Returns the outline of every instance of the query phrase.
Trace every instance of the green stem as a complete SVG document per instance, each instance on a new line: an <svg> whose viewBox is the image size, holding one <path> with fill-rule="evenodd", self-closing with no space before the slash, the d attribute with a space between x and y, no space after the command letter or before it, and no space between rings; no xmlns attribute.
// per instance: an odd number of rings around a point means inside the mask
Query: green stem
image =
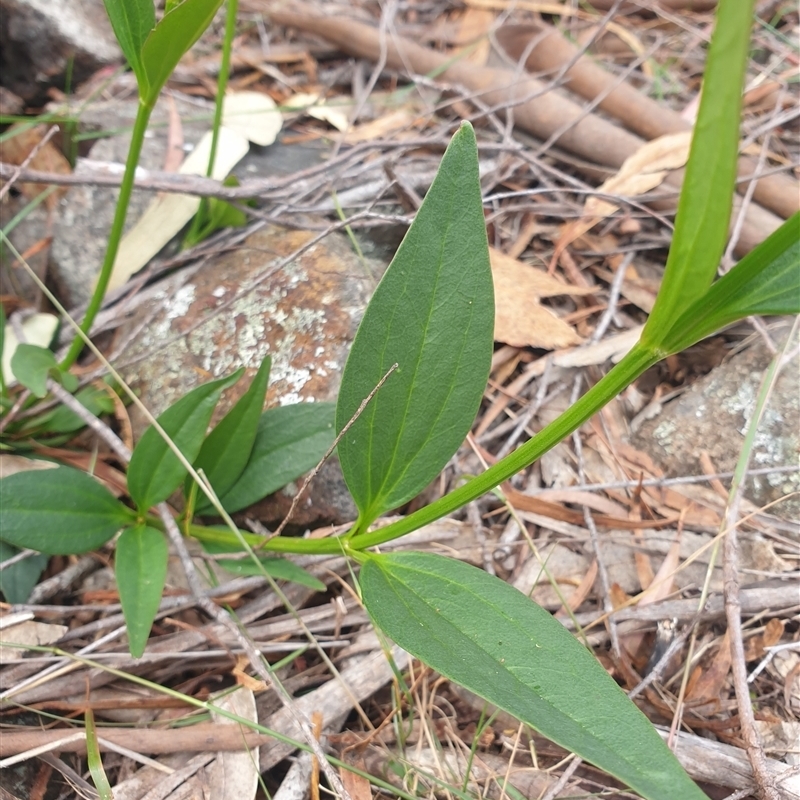
<svg viewBox="0 0 800 800"><path fill-rule="evenodd" d="M147 104L140 99L136 118L133 126L132 137L108 242L104 260L96 286L80 328L87 336L102 304L112 273L114 264L122 237L136 171L145 134L154 103ZM83 347L83 339L77 335L60 366L62 370L66 370L75 362Z"/></svg>
<svg viewBox="0 0 800 800"><path fill-rule="evenodd" d="M226 24L218 83L209 160L207 170L207 178L212 176L219 139L219 132L222 125L223 108L225 95L229 76L232 47L232 43L235 33L236 22L238 7L238 0L227 0L226 13Z"/></svg>
<svg viewBox="0 0 800 800"><path fill-rule="evenodd" d="M257 552L285 553L323 555L342 554L347 549L343 540L339 537L331 537L323 539L305 539L281 536L267 539L263 536L242 531L240 532L245 541ZM188 527L188 534L199 541L235 546L241 548L241 544L238 538L231 530L219 528L211 528L190 523ZM158 522L147 520L155 527L162 530L162 525Z"/></svg>
<svg viewBox="0 0 800 800"><path fill-rule="evenodd" d="M420 528L452 512L483 495L531 464L574 431L623 390L648 368L659 361L663 356L637 344L612 370L574 404L529 441L478 476L433 503L398 521L380 529L354 537L349 543L350 548L361 550L379 545L400 537Z"/></svg>
<svg viewBox="0 0 800 800"><path fill-rule="evenodd" d="M215 163L224 108L224 101L229 77L232 48L232 43L235 33L238 8L238 0L228 0L226 8L226 23L218 82L209 158L206 174L207 178L212 176ZM186 238L191 241L197 241L200 237L200 232L208 218L210 201L205 197L200 200L200 205L194 217L190 231Z"/></svg>
<svg viewBox="0 0 800 800"><path fill-rule="evenodd" d="M637 344L611 371L574 404L528 442L481 474L437 501L402 519L378 530L353 536L307 539L281 536L266 540L261 536L245 532L241 534L252 548L265 552L326 555L343 554L358 557L358 552L391 541L420 528L452 512L483 495L531 464L575 430L620 393L648 368L659 361L664 356ZM189 524L187 533L198 540L238 546L239 540L231 531ZM147 522L160 529L160 519Z"/></svg>

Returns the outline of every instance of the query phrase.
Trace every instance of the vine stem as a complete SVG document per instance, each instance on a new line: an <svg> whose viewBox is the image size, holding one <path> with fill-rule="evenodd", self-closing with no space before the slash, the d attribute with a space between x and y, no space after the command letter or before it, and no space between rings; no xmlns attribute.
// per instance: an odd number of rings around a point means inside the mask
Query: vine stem
<svg viewBox="0 0 800 800"><path fill-rule="evenodd" d="M305 554L348 554L357 558L360 551L389 542L431 523L480 497L531 464L589 419L651 366L661 360L665 354L644 346L640 342L603 378L573 405L529 441L481 474L433 503L398 521L377 530L356 535L348 540L342 536L325 539L303 539L292 537L276 537L267 540L253 536L252 545L264 551ZM202 541L232 542L234 537L228 532L190 524L189 534Z"/></svg>
<svg viewBox="0 0 800 800"><path fill-rule="evenodd" d="M93 294L80 327L87 336L104 299L121 241L140 155L149 120L154 106L154 102L146 102L140 98L124 173L103 263ZM60 366L62 370L66 370L74 364L84 346L83 339L77 335Z"/></svg>
<svg viewBox="0 0 800 800"><path fill-rule="evenodd" d="M534 462L546 452L565 438L622 391L648 368L663 358L661 353L637 343L627 355L573 405L526 443L481 474L438 500L399 521L378 530L355 537L350 543L351 548L362 549L380 545L418 529L454 511L493 489Z"/></svg>

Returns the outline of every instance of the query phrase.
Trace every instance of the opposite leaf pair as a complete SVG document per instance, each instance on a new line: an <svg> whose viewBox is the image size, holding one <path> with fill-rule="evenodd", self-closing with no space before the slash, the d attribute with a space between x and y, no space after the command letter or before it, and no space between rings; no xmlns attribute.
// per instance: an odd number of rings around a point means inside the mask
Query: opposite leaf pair
<svg viewBox="0 0 800 800"><path fill-rule="evenodd" d="M128 508L91 476L69 467L15 474L0 481L0 529L4 543L49 554L76 554L99 548L122 529L117 545L115 571L133 655L142 654L161 598L166 575L168 549L159 518L150 515L150 509L168 498L186 480L187 518L191 518L197 487L188 477L187 463L203 470L226 511L231 512L256 502L315 466L333 440L332 404L301 404L262 411L269 375L269 359L265 359L247 391L217 426L206 436L210 419L223 391L239 380L244 370L196 388L164 412L157 421L166 438L152 426L145 432L132 455L128 470L128 491L137 509ZM274 558L264 558L257 567L234 559L221 565L241 574L257 569L275 577L298 581L322 590L323 586L297 566ZM204 546L215 555L241 549L211 541ZM199 509L203 513L216 513L203 494ZM182 453L180 459L172 449L172 445Z"/></svg>

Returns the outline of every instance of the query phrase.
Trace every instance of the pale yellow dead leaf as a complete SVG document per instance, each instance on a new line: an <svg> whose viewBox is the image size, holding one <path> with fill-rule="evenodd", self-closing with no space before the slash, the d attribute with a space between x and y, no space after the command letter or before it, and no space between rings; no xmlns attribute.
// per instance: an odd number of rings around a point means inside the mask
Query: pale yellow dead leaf
<svg viewBox="0 0 800 800"><path fill-rule="evenodd" d="M24 647L16 647L11 645L45 646L57 641L69 630L67 626L33 621L32 614L25 612L21 614L14 614L6 615L0 618L0 638L5 646L0 646L0 663L13 659L21 658L27 651Z"/></svg>
<svg viewBox="0 0 800 800"><path fill-rule="evenodd" d="M390 113L365 123L355 126L348 131L344 139L346 143L351 144L383 138L402 128L410 128L420 116L409 109L399 109Z"/></svg>
<svg viewBox="0 0 800 800"><path fill-rule="evenodd" d="M540 298L568 294L585 294L587 290L562 283L542 270L525 264L502 253L494 248L490 248L495 296L495 340L517 347L528 346L552 350L578 344L582 341L573 328L539 303Z"/></svg>
<svg viewBox="0 0 800 800"><path fill-rule="evenodd" d="M347 131L350 126L349 113L352 108L352 103L345 101L329 104L317 94L307 93L298 93L283 103L286 108L299 110L311 117L327 123L341 132Z"/></svg>
<svg viewBox="0 0 800 800"><path fill-rule="evenodd" d="M254 748L248 751L238 752L230 751L218 752L213 762L205 768L209 783L207 796L216 800L250 800L255 796L259 783L259 748ZM251 690L239 687L236 691L217 696L213 701L214 706L253 722L258 721L255 697ZM212 718L217 725L238 725L243 735L249 730L237 722L212 712Z"/></svg>
<svg viewBox="0 0 800 800"><path fill-rule="evenodd" d="M455 52L463 55L465 60L478 66L486 66L491 49L491 44L488 34L496 19L496 14L490 10L474 8L466 8L458 21L457 28L457 37L462 46L457 48Z"/></svg>
<svg viewBox="0 0 800 800"><path fill-rule="evenodd" d="M622 333L605 338L599 342L571 350L562 354L556 354L552 360L555 365L563 367L579 367L602 364L609 360L617 364L630 350L638 340L644 326L638 326Z"/></svg>
<svg viewBox="0 0 800 800"><path fill-rule="evenodd" d="M200 204L200 198L188 195L162 194L156 197L136 224L125 236L120 245L109 286L109 291L118 288L143 267L183 228L196 212ZM282 117L271 98L258 92L233 92L225 96L223 107L223 125L220 129L217 151L211 177L221 182L249 150L249 141L262 146L273 143L282 126ZM208 131L177 171L186 175L205 175L210 157L212 134Z"/></svg>
<svg viewBox="0 0 800 800"><path fill-rule="evenodd" d="M646 143L625 161L617 174L605 181L599 189L603 194L633 197L643 194L660 185L671 170L683 167L687 161L691 139L691 131L661 136ZM590 197L585 203L584 214L594 217L605 217L615 212L619 206L598 197Z"/></svg>
<svg viewBox="0 0 800 800"><path fill-rule="evenodd" d="M229 93L225 99L223 110L223 124L226 128L236 131L253 143L262 146L268 146L274 142L282 127L283 121L282 116L272 98L262 92L246 91Z"/></svg>
<svg viewBox="0 0 800 800"><path fill-rule="evenodd" d="M195 196L172 194L160 194L151 204L136 224L123 238L118 252L108 290L119 288L134 274L147 264L189 221L196 212L200 204L200 198ZM248 140L238 132L221 127L218 146L212 178L222 181L249 150ZM201 140L179 169L179 174L204 175L208 164L212 135L209 131Z"/></svg>

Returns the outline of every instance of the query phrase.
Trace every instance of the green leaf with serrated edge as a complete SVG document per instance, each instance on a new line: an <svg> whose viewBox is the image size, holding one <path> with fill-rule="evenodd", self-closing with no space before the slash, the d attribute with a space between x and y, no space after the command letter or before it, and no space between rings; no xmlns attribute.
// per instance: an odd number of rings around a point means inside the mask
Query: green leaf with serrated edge
<svg viewBox="0 0 800 800"><path fill-rule="evenodd" d="M679 314L690 304L702 296L713 280L727 240L734 184L736 177L742 88L748 57L754 0L725 0L718 4L716 23L709 48L699 110L677 212L676 222L663 279L655 304L642 334L642 343L658 348L664 335Z"/></svg>
<svg viewBox="0 0 800 800"><path fill-rule="evenodd" d="M678 352L727 325L751 315L783 315L800 314L800 212L787 220L763 242L751 251L725 275L714 283L705 294L682 314L664 337L661 348L670 353Z"/></svg>
<svg viewBox="0 0 800 800"><path fill-rule="evenodd" d="M180 4L172 7L149 34L141 49L142 68L148 83L145 102L149 104L154 103L159 93L182 57L192 46L206 29L222 4L222 0L184 0Z"/></svg>
<svg viewBox="0 0 800 800"><path fill-rule="evenodd" d="M130 652L135 657L140 657L145 650L154 618L158 610L166 578L168 558L168 546L163 533L144 524L125 529L117 540L115 560L115 574L128 635Z"/></svg>
<svg viewBox="0 0 800 800"><path fill-rule="evenodd" d="M260 417L263 409L269 378L271 360L268 356L263 361L246 392L206 438L194 465L197 470L202 469L218 496L226 494L240 477L250 457L256 436Z"/></svg>
<svg viewBox="0 0 800 800"><path fill-rule="evenodd" d="M450 142L432 186L368 306L344 370L337 408L336 429L341 430L395 362L399 365L337 446L345 479L359 509L361 525L366 526L380 514L407 501L433 480L463 441L476 415L489 374L492 351L494 319L493 287L481 199L476 140L471 126L465 122Z"/></svg>
<svg viewBox="0 0 800 800"><path fill-rule="evenodd" d="M67 467L59 467L53 470L20 472L0 479L0 534L4 540L20 548L28 548L52 555L78 554L95 549L110 539L118 530L131 522L136 516L94 478L78 470Z"/></svg>
<svg viewBox="0 0 800 800"><path fill-rule="evenodd" d="M293 582L321 592L326 590L325 584L298 565L288 559L264 556L258 558L264 570L273 578ZM249 557L240 559L219 559L215 563L232 574L242 576L253 576L262 574L261 570ZM215 542L201 542L203 549L208 553L214 555L243 552L239 546L222 544ZM227 526L219 530L229 531Z"/></svg>
<svg viewBox="0 0 800 800"><path fill-rule="evenodd" d="M128 488L130 496L141 510L146 510L169 497L185 478L187 471L157 430L150 425L133 451L128 470ZM240 369L230 377L222 378L197 387L175 403L156 419L189 463L193 462L200 450L214 409L223 390L234 384L241 376L244 370Z"/></svg>
<svg viewBox="0 0 800 800"><path fill-rule="evenodd" d="M36 397L41 398L47 394L46 383L51 370L57 370L58 365L53 353L49 349L29 344L19 344L14 353L11 360L11 370L19 382L33 393Z"/></svg>
<svg viewBox="0 0 800 800"><path fill-rule="evenodd" d="M266 410L261 416L256 437L248 463L237 482L227 494L220 498L223 507L231 513L247 507L276 491L316 466L334 440L334 403L301 403Z"/></svg>
<svg viewBox="0 0 800 800"><path fill-rule="evenodd" d="M49 556L41 554L33 554L5 568L0 571L0 589L8 603L17 604L27 603L33 589L36 585L49 560ZM19 553L19 549L5 542L0 539L0 562L6 561Z"/></svg>
<svg viewBox="0 0 800 800"><path fill-rule="evenodd" d="M653 727L594 658L555 618L513 587L473 566L437 555L407 552L368 557L362 568L360 581L363 600L375 623L400 646L448 678L508 712L562 746L618 778L650 800L708 800L705 794L693 783Z"/></svg>
<svg viewBox="0 0 800 800"><path fill-rule="evenodd" d="M143 45L149 34L156 25L156 20L153 0L104 0L105 7L117 40L139 83L141 84L144 74L140 58ZM141 91L147 88L140 85Z"/></svg>
<svg viewBox="0 0 800 800"><path fill-rule="evenodd" d="M60 406L51 413L38 420L33 420L36 431L43 433L71 433L84 427L86 423L74 412L65 406ZM92 386L87 386L75 393L75 399L94 416L98 417L104 414L112 413L114 409L114 403L105 390Z"/></svg>

